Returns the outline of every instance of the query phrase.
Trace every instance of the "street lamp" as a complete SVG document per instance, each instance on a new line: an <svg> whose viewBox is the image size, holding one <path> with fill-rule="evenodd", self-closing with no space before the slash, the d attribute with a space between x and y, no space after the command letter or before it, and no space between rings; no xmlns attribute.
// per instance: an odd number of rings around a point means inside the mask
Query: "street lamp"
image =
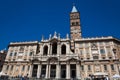
<svg viewBox="0 0 120 80"><path fill-rule="evenodd" d="M120 63L118 58L116 58L117 57L116 53L116 49L113 48L113 52L115 56L115 59L116 62L115 62L117 65L119 75L120 74L119 67L119 63Z"/></svg>

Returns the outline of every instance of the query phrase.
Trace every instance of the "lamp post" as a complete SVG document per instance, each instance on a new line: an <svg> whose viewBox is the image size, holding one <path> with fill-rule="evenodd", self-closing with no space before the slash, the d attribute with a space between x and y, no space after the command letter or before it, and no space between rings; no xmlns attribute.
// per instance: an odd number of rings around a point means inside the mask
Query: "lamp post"
<svg viewBox="0 0 120 80"><path fill-rule="evenodd" d="M118 58L116 58L117 56L116 51L117 50L113 48L113 52L115 56L115 62L117 65L118 70L118 74L120 74L119 67L119 63L120 63Z"/></svg>

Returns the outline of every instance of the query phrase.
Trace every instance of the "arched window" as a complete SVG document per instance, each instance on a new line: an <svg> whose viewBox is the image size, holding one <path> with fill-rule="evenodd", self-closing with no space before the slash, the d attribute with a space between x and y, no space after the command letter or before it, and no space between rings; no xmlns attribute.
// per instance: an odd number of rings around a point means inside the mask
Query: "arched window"
<svg viewBox="0 0 120 80"><path fill-rule="evenodd" d="M52 45L52 54L55 55L57 54L57 42L53 42Z"/></svg>
<svg viewBox="0 0 120 80"><path fill-rule="evenodd" d="M75 26L75 22L72 22L72 26Z"/></svg>
<svg viewBox="0 0 120 80"><path fill-rule="evenodd" d="M43 55L47 55L48 53L48 46L44 46Z"/></svg>
<svg viewBox="0 0 120 80"><path fill-rule="evenodd" d="M62 45L61 50L61 54L66 54L66 45Z"/></svg>
<svg viewBox="0 0 120 80"><path fill-rule="evenodd" d="M79 22L76 22L76 25L79 25Z"/></svg>

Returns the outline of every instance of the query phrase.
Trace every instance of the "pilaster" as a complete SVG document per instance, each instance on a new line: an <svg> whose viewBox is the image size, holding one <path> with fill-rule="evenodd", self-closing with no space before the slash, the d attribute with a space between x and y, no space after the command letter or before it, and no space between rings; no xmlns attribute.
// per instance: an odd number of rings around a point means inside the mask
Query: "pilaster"
<svg viewBox="0 0 120 80"><path fill-rule="evenodd" d="M79 62L77 62L76 67L76 75L77 79L81 79L80 74L80 66Z"/></svg>
<svg viewBox="0 0 120 80"><path fill-rule="evenodd" d="M37 78L40 78L41 72L41 65L39 63L37 71Z"/></svg>
<svg viewBox="0 0 120 80"><path fill-rule="evenodd" d="M70 79L70 65L71 64L67 63L66 68L67 68L66 75L66 79Z"/></svg>
<svg viewBox="0 0 120 80"><path fill-rule="evenodd" d="M60 79L60 69L61 69L59 64L57 64L56 67L56 79Z"/></svg>
<svg viewBox="0 0 120 80"><path fill-rule="evenodd" d="M48 78L48 76L49 70L48 72L49 68L49 65L47 63L46 69L46 73L45 78Z"/></svg>

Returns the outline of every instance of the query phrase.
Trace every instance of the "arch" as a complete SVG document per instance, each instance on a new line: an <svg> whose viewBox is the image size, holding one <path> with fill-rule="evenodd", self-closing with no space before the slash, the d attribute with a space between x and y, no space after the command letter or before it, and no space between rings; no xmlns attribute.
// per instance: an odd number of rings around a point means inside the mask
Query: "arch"
<svg viewBox="0 0 120 80"><path fill-rule="evenodd" d="M66 54L66 45L64 43L61 48L61 54L64 54L62 55Z"/></svg>
<svg viewBox="0 0 120 80"><path fill-rule="evenodd" d="M43 49L43 55L47 55L48 53L48 46L46 44Z"/></svg>
<svg viewBox="0 0 120 80"><path fill-rule="evenodd" d="M57 42L53 42L52 45L52 54L55 55L57 54Z"/></svg>

